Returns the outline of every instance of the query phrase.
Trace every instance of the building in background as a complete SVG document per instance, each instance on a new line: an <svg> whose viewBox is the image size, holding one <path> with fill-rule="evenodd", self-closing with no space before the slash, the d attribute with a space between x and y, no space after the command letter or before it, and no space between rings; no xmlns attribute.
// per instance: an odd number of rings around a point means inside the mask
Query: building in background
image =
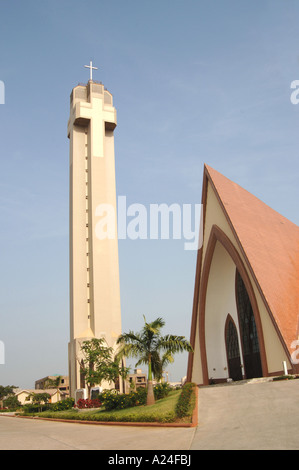
<svg viewBox="0 0 299 470"><path fill-rule="evenodd" d="M147 385L147 377L145 373L140 369L136 368L138 369L134 369L134 373L128 375L129 389L134 389L135 391L137 387L141 387L145 388Z"/></svg>
<svg viewBox="0 0 299 470"><path fill-rule="evenodd" d="M29 389L23 389L18 391L17 392L16 390L15 395L20 403L23 405L32 403L32 398L27 398L32 394L46 393L50 395L49 402L50 403L55 403L61 400L62 398L60 391L57 389L47 389L41 390L33 389L35 390Z"/></svg>
<svg viewBox="0 0 299 470"><path fill-rule="evenodd" d="M55 389L59 390L62 398L68 397L69 395L69 380L68 376L64 376L58 375L57 374L52 376L47 376L36 381L35 382L35 390Z"/></svg>

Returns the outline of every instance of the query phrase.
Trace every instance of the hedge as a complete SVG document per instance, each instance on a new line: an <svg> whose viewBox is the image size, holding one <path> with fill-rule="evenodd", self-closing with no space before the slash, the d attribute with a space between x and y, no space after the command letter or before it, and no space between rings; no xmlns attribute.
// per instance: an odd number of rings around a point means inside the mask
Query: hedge
<svg viewBox="0 0 299 470"><path fill-rule="evenodd" d="M189 415L192 411L193 407L193 405L195 402L195 390L196 384L189 382L191 383L187 383L183 386L182 391L178 399L175 409L176 416L179 418L182 418Z"/></svg>
<svg viewBox="0 0 299 470"><path fill-rule="evenodd" d="M59 401L55 403L51 404L52 403L42 404L31 404L31 403L23 405L22 409L24 413L25 414L36 413L46 411L62 411L71 409L74 405L74 399L70 398L67 398L67 399Z"/></svg>

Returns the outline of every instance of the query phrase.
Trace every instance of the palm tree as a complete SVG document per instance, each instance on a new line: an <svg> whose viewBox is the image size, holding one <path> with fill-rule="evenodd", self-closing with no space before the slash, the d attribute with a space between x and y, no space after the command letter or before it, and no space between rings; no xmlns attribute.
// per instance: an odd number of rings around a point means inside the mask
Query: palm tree
<svg viewBox="0 0 299 470"><path fill-rule="evenodd" d="M161 352L168 353L168 363L170 359L169 355L179 352L188 351L192 351L192 348L189 342L182 336L169 335L161 336L160 330L165 324L164 320L160 317L148 324L144 316L145 324L140 333L135 333L131 331L123 334L118 338L117 343L120 347L118 354L119 357L139 357L139 361L135 365L148 364L148 384L147 405L155 403L153 388L153 372L157 375L162 375L162 361L160 356Z"/></svg>
<svg viewBox="0 0 299 470"><path fill-rule="evenodd" d="M155 378L158 382L163 380L163 374L165 370L165 368L169 363L173 363L174 362L174 358L172 353L170 351L165 351L160 359L160 362L157 369L152 365L152 371Z"/></svg>

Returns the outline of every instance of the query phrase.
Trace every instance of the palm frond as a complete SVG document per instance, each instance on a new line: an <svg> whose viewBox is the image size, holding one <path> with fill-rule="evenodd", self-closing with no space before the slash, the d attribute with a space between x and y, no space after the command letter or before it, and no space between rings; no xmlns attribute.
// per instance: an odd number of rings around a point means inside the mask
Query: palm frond
<svg viewBox="0 0 299 470"><path fill-rule="evenodd" d="M128 343L130 344L123 343L118 349L116 353L116 359L120 359L123 357L137 357L144 352L142 346L138 343Z"/></svg>
<svg viewBox="0 0 299 470"><path fill-rule="evenodd" d="M159 347L163 350L171 352L173 354L179 352L187 351L188 352L193 351L192 347L187 339L183 336L170 335L166 335L166 336L160 338Z"/></svg>
<svg viewBox="0 0 299 470"><path fill-rule="evenodd" d="M118 337L117 342L117 344L130 343L137 343L142 341L140 334L130 331L127 333L122 334Z"/></svg>
<svg viewBox="0 0 299 470"><path fill-rule="evenodd" d="M171 352L170 351L166 351L162 356L161 361L163 370L164 368L164 367L170 363L172 363L174 362L174 358Z"/></svg>

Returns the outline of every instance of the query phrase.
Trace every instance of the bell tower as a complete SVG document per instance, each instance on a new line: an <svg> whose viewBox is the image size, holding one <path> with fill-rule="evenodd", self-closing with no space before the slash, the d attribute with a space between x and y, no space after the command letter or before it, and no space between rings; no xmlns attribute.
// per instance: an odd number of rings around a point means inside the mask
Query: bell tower
<svg viewBox="0 0 299 470"><path fill-rule="evenodd" d="M90 63L90 79L86 85L75 86L70 97L70 117L68 123L68 136L70 143L70 322L69 367L70 393L73 398L76 389L81 388L80 377L80 357L81 343L85 340L104 337L109 347L114 347L117 339L121 332L121 319L117 228L114 141L114 130L117 124L116 111L113 105L113 98L110 92L106 90L102 84L92 80L92 72L94 68ZM98 209L102 204L109 205L115 215L115 234L106 238L97 236L96 225L101 214ZM104 388L110 388L108 384Z"/></svg>

